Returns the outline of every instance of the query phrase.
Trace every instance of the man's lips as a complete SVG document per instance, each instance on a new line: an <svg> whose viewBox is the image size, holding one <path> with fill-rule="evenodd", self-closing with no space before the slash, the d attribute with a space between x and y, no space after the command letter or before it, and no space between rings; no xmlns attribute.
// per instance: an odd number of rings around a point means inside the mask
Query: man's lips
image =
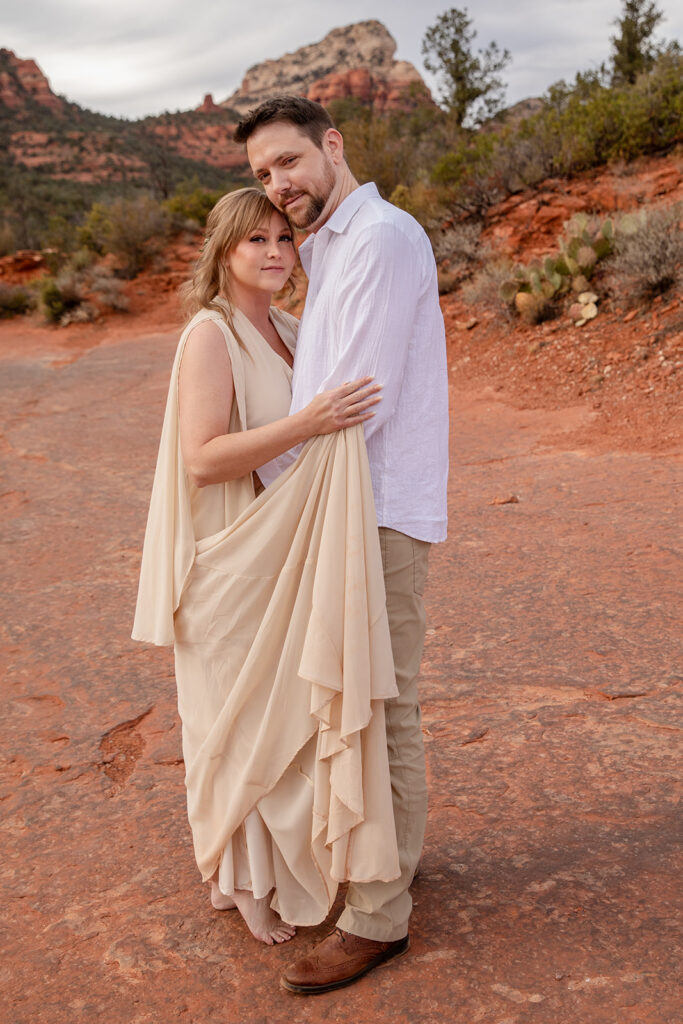
<svg viewBox="0 0 683 1024"><path fill-rule="evenodd" d="M299 199L305 194L303 193L296 194L297 195L283 199L281 204L283 208L285 208L291 205Z"/></svg>

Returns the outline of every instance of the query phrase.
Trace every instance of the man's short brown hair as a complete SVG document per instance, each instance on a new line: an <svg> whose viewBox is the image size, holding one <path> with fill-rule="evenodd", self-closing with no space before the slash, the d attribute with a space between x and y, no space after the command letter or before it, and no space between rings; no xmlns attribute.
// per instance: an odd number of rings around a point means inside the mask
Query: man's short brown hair
<svg viewBox="0 0 683 1024"><path fill-rule="evenodd" d="M256 130L265 125L273 123L287 123L296 127L301 133L309 138L318 148L322 148L322 140L327 130L335 126L330 116L323 106L318 103L299 96L281 95L265 101L239 121L233 136L235 142L245 143Z"/></svg>

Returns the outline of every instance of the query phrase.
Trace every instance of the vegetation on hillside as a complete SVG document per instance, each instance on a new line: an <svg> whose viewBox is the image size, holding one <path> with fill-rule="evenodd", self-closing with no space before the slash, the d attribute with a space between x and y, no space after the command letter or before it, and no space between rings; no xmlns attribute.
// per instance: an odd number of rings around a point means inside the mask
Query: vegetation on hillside
<svg viewBox="0 0 683 1024"><path fill-rule="evenodd" d="M550 177L568 177L601 165L669 151L680 141L683 122L683 56L677 43L656 43L652 36L662 17L652 0L623 0L608 64L552 86L533 107L500 111L504 86L501 75L511 56L494 42L474 52L475 29L466 9L450 8L427 31L423 45L427 67L440 77L442 106L416 103L410 111L381 114L351 98L331 102L329 110L344 136L347 159L359 181L375 180L383 195L418 218L431 234L437 258L449 264L441 276L444 291L474 276L473 290L487 288L500 308L534 322L554 314L569 297L590 293L589 280L597 264L608 257L614 260L614 281L630 282L631 293L648 296L671 286L652 249L655 214L630 235L624 225L571 224L581 237L560 239L558 254L542 264L514 269L499 261L486 266L484 285L478 242L483 215L495 202ZM51 277L40 286L40 296L5 288L0 294L0 316L24 311L37 301L52 321L89 313L84 295L92 285L94 258L108 255L110 268L101 294L124 304L111 275L129 279L149 264L170 233L201 225L220 194L245 182L243 178L177 155L165 140L210 124L229 125L233 112L179 113L133 122L97 114L67 102L61 115L30 99L19 113L0 106L0 256L18 249L48 249ZM33 137L42 132L56 156L54 165L28 168L11 156L10 139L19 130ZM105 151L101 182L79 182L59 175L74 174L81 159ZM659 224L659 243L669 255L680 253L680 227L675 217ZM640 273L645 237L649 238L647 282ZM592 247L595 258L589 266L581 263Z"/></svg>

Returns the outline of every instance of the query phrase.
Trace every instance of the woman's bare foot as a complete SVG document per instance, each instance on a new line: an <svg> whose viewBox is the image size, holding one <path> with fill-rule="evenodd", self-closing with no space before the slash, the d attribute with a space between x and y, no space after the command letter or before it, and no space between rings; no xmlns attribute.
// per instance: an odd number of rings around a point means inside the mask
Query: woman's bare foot
<svg viewBox="0 0 683 1024"><path fill-rule="evenodd" d="M211 903L214 909L221 911L228 910L236 908L236 904L232 897L222 893L216 881L211 879Z"/></svg>
<svg viewBox="0 0 683 1024"><path fill-rule="evenodd" d="M236 905L249 929L255 938L269 945L288 941L295 935L296 931L295 927L284 922L270 907L271 896L255 899L252 892L245 890L235 890L233 899Z"/></svg>

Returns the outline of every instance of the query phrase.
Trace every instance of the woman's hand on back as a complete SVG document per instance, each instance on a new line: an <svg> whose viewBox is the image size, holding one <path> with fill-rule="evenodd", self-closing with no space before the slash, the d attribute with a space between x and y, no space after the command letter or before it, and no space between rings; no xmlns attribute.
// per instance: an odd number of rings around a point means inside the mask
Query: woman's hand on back
<svg viewBox="0 0 683 1024"><path fill-rule="evenodd" d="M375 415L371 408L381 400L381 385L373 384L373 377L366 377L339 386L317 395L302 411L310 431L309 437L327 434L362 423Z"/></svg>

